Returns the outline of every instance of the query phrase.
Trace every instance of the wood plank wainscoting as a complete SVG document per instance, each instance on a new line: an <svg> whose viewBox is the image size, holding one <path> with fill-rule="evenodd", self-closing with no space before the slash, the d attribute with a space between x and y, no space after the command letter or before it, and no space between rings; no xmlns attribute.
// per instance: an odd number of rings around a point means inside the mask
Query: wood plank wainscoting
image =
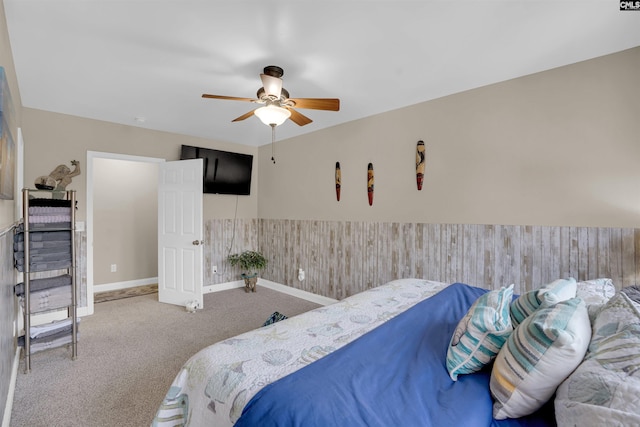
<svg viewBox="0 0 640 427"><path fill-rule="evenodd" d="M88 302L87 289L87 234L85 229L81 231L75 231L75 242L76 264L76 279L78 291L77 300L78 304L78 308L87 307ZM33 277L38 277L39 272Z"/></svg>
<svg viewBox="0 0 640 427"><path fill-rule="evenodd" d="M341 299L366 289L378 286L394 279L416 277L451 283L461 282L493 290L514 283L516 294L533 289L558 278L571 277L581 280L605 277L612 278L617 288L640 283L640 229L591 227L443 224L296 220L249 219L236 221L234 232L234 220L209 220L205 223L207 252L205 259L205 284L212 284L238 280L239 272L229 267L226 258L233 235L234 246L231 252L259 248L270 262L260 276L268 280L327 297ZM305 271L305 281L297 279L299 267ZM211 265L217 265L219 274L211 274Z"/></svg>
<svg viewBox="0 0 640 427"><path fill-rule="evenodd" d="M13 243L14 229L12 225L11 227L0 230L0 423L8 426L13 399L13 389L15 385L15 377L17 373L17 363L14 333L14 325L16 317L16 307L14 290L15 280L15 272L13 264Z"/></svg>

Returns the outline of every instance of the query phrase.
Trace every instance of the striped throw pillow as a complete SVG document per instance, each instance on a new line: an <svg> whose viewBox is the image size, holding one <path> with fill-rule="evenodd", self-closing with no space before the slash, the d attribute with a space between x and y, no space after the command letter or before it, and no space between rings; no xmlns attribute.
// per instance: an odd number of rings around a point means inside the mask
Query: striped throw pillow
<svg viewBox="0 0 640 427"><path fill-rule="evenodd" d="M557 303L563 301L576 297L577 286L575 278L570 278L566 279L558 279L535 290L527 292L519 296L511 305L511 318L514 328L518 326L524 319L530 315L540 307L547 307Z"/></svg>
<svg viewBox="0 0 640 427"><path fill-rule="evenodd" d="M553 395L556 389L582 361L587 350L591 336L591 327L586 306L580 298L574 298L545 308L540 308L522 322L514 331L495 359L490 380L490 388L494 401L493 415L495 419L518 418L532 413L543 406Z"/></svg>
<svg viewBox="0 0 640 427"><path fill-rule="evenodd" d="M476 300L463 318L458 324L449 345L446 360L446 366L451 378L456 382L458 374L467 374L479 371L493 360L513 330L511 323L509 311L509 305L512 299L514 284L508 287L487 292Z"/></svg>

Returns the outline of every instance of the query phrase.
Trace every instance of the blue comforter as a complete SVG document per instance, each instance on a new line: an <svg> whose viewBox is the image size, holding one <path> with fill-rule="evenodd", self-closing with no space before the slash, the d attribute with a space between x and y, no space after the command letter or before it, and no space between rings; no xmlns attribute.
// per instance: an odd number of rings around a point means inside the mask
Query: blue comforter
<svg viewBox="0 0 640 427"><path fill-rule="evenodd" d="M453 284L434 296L418 304L337 351L267 386L257 393L246 406L236 426L240 427L271 426L346 426L350 427L361 426L435 426L544 426L555 425L553 407L549 405L536 413L522 419L497 421L492 419L492 401L489 389L490 370L486 370L472 375L461 375L456 383L451 380L445 366L447 347L456 325L476 299L488 291L463 284Z"/></svg>

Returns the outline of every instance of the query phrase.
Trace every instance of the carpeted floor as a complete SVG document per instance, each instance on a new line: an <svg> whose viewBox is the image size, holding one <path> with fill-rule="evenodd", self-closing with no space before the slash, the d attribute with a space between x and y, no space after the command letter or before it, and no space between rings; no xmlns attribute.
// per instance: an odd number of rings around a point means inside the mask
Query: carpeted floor
<svg viewBox="0 0 640 427"><path fill-rule="evenodd" d="M31 373L25 375L22 363L19 369L10 426L15 427L50 427L54 426L79 427L149 426L157 409L179 369L189 357L208 345L258 327L276 310L290 317L317 307L316 304L258 286L258 293L246 293L240 288L204 295L205 308L194 314L187 313L184 308L157 302L157 293L95 304L95 314L81 319L79 331L78 359L72 362L68 348L59 348L33 354Z"/></svg>

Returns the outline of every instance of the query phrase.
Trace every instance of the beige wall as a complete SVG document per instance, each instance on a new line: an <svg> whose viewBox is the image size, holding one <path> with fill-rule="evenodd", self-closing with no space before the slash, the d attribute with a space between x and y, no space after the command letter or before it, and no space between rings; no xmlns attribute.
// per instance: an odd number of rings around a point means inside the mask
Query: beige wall
<svg viewBox="0 0 640 427"><path fill-rule="evenodd" d="M157 163L153 163L97 158L93 160L93 193L94 285L106 284L158 277L157 260L158 256L157 241L157 197L158 167ZM111 271L111 264L116 264L116 272Z"/></svg>
<svg viewBox="0 0 640 427"><path fill-rule="evenodd" d="M20 94L18 87L14 64L9 39L4 10L4 3L0 0L0 67L3 67L9 86L9 90L13 105L13 122L8 124L11 130L15 142L17 145L17 128L21 125L22 109ZM1 229L13 223L15 219L14 211L15 207L13 200L0 200L0 229Z"/></svg>
<svg viewBox="0 0 640 427"><path fill-rule="evenodd" d="M307 219L441 223L639 227L640 223L640 102L640 52L638 48L435 100L276 143L277 165L270 164L271 146L260 147L258 217L268 219ZM422 191L417 191L415 181L415 146L418 140L425 140L427 159L425 183ZM375 195L373 207L368 206L366 192L366 168L371 161L375 170ZM336 160L340 161L342 170L342 194L340 203L335 199L334 170Z"/></svg>
<svg viewBox="0 0 640 427"><path fill-rule="evenodd" d="M181 144L232 151L257 155L256 147L233 144L121 125L38 110L26 108L23 111L23 130L25 150L25 185L32 185L36 177L47 174L59 164L67 164L74 159L79 160L85 169L87 151L93 151L159 158L170 160L179 160ZM232 218L235 212L236 196L205 194L204 199L204 210L205 218ZM259 167L254 163L251 195L238 198L238 217L243 218L254 218L257 214L257 179ZM72 184L67 188L77 190L79 203L78 219L83 220L86 216L86 173L74 178Z"/></svg>

